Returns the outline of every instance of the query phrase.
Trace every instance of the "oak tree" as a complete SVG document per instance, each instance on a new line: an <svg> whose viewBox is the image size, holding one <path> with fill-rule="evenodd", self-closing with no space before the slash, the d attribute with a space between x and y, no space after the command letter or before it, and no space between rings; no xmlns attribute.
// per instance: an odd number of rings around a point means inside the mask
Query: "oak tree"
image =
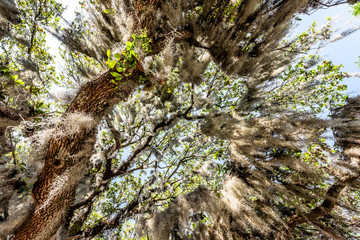
<svg viewBox="0 0 360 240"><path fill-rule="evenodd" d="M313 49L318 49L331 42L331 20L320 28L314 24L305 32L293 38L288 35L298 13L309 14L318 9L344 4L354 4L358 1L320 0L281 1L275 0L208 0L165 1L157 0L87 0L80 2L81 9L70 22L62 18L63 6L53 0L1 0L0 53L0 239L21 239L333 239L357 239L359 235L359 175L360 129L359 121L360 97L348 98L343 92L347 87L341 82L347 75L341 68L315 54ZM63 66L57 66L47 47L48 36L56 37L62 44L59 53Z"/></svg>

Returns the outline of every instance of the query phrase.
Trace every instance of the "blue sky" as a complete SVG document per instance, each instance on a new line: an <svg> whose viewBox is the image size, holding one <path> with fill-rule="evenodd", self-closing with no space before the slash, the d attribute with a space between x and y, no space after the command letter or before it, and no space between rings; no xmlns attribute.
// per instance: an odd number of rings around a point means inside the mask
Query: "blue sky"
<svg viewBox="0 0 360 240"><path fill-rule="evenodd" d="M360 28L360 17L353 17L351 13L351 8L346 4L326 9L317 11L311 15L300 15L301 21L299 21L299 26L294 30L294 34L298 34L304 31L315 21L318 23L318 27L326 23L326 18L329 17L335 22L333 23L334 29L334 36L336 36L347 29ZM344 66L343 71L351 73L360 72L360 68L356 62L359 61L360 51L360 32L359 30L338 41L333 42L326 46L319 54L326 60L330 60L335 64L341 64ZM351 96L360 95L360 77L351 78L345 79L345 82L348 86L347 94Z"/></svg>

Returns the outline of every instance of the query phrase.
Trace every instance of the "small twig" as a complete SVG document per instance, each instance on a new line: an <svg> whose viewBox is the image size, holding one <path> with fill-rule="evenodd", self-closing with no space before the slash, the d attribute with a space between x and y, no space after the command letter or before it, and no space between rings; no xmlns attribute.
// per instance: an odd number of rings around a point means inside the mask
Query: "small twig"
<svg viewBox="0 0 360 240"><path fill-rule="evenodd" d="M331 5L322 3L320 1L316 0L315 1L315 2L321 5L330 8L328 7L338 6L336 5L346 4L347 2L347 1L335 3L336 4L329 4Z"/></svg>
<svg viewBox="0 0 360 240"><path fill-rule="evenodd" d="M47 116L55 113L63 114L63 112L55 111L51 112L38 115L33 117L29 117L25 119L22 120L29 120L38 118L43 116Z"/></svg>
<svg viewBox="0 0 360 240"><path fill-rule="evenodd" d="M11 151L15 167L17 166L17 161L15 153L15 151L16 143L14 147L13 142L13 141L11 132L9 131L10 142L11 146Z"/></svg>

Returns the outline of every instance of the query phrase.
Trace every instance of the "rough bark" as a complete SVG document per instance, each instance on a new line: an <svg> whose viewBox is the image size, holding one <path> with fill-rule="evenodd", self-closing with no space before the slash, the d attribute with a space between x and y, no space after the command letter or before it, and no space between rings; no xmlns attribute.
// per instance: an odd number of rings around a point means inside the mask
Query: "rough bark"
<svg viewBox="0 0 360 240"><path fill-rule="evenodd" d="M300 215L296 215L292 217L289 219L287 224L290 232L292 233L297 226L308 221L311 222L316 220L320 217L321 217L329 213L334 208L339 196L340 192L346 187L346 183L340 182L333 184L329 189L328 189L326 197L322 204L314 209L310 212L306 214Z"/></svg>
<svg viewBox="0 0 360 240"><path fill-rule="evenodd" d="M81 132L63 137L59 139L54 138L50 140L47 151L44 158L45 164L43 169L36 182L34 183L31 195L35 202L35 206L33 211L19 228L13 234L10 239L49 239L54 236L66 219L67 213L74 199L75 190L78 183L88 171L89 160L92 154L95 139L96 125L100 120L111 108L115 104L122 100L125 100L136 86L140 75L143 74L143 69L139 61L128 76L129 71L125 72L128 77L123 76L121 84L117 85L112 82L113 78L109 71L105 73L93 81L86 84L79 92L66 111L65 115L77 112L87 114L94 118L95 123L93 127L84 129ZM145 7L157 7L156 1L148 1L137 9L139 14L144 14L141 10ZM161 52L162 44L158 44L161 46L155 49ZM142 23L138 28L143 28Z"/></svg>
<svg viewBox="0 0 360 240"><path fill-rule="evenodd" d="M63 222L67 212L74 198L75 189L78 183L88 171L88 161L91 156L95 139L96 125L104 115L116 103L127 98L137 84L137 80L142 73L136 67L131 70L131 75L123 78L121 84L117 85L112 82L113 78L108 71L95 80L86 84L80 91L68 108L65 115L78 112L87 114L94 118L95 124L91 127L83 129L80 132L63 137L59 139L51 139L45 157L45 165L42 171L34 185L32 191L32 196L35 202L35 208L23 225L18 228L10 239L24 240L35 239L48 239L55 234Z"/></svg>

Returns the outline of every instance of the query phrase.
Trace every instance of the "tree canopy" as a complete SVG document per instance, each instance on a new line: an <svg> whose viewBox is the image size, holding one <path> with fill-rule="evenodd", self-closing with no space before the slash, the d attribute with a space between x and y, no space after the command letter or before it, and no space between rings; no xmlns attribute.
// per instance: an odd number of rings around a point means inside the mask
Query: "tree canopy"
<svg viewBox="0 0 360 240"><path fill-rule="evenodd" d="M359 1L321 0L238 0L182 0L178 1L144 0L85 0L80 2L81 9L70 22L62 17L65 8L54 0L0 0L0 239L214 239L359 239L360 175L360 96L349 98L345 93L347 86L341 81L350 76L337 65L319 55L319 50L334 41L330 17L324 26L311 25L305 32L294 37L289 33L301 14L310 14L319 9L351 3L354 16L359 12ZM48 45L51 38L59 40L61 45L57 56L51 56Z"/></svg>

